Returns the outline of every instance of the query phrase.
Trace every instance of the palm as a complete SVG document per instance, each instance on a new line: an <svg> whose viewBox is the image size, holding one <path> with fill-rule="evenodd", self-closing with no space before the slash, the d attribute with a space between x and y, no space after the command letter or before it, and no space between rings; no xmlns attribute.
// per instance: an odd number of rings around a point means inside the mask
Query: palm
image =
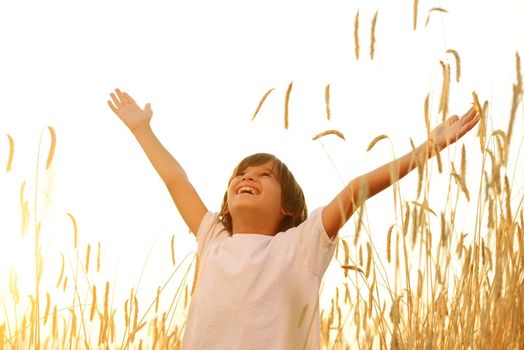
<svg viewBox="0 0 524 350"><path fill-rule="evenodd" d="M451 117L431 131L429 138L431 142L441 149L446 147L455 142L476 125L480 119L478 114L473 107L460 118L455 115Z"/></svg>
<svg viewBox="0 0 524 350"><path fill-rule="evenodd" d="M151 120L153 113L148 103L144 108L145 109L140 108L132 97L116 88L115 93L110 93L112 100L108 100L108 105L113 111L125 124L132 132L143 125L147 124Z"/></svg>

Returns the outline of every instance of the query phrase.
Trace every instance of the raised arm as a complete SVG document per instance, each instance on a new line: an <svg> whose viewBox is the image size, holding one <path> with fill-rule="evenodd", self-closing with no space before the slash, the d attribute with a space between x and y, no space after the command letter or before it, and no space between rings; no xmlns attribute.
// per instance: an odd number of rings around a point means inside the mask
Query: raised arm
<svg viewBox="0 0 524 350"><path fill-rule="evenodd" d="M115 92L110 94L112 100L108 100L108 104L115 114L121 119L134 135L155 169L160 176L167 187L174 202L179 212L191 231L196 235L197 231L202 220L207 211L207 209L200 197L189 180L184 170L174 157L170 154L160 142L152 130L150 124L153 113L150 104L146 104L142 110L131 97L126 93L116 89Z"/></svg>
<svg viewBox="0 0 524 350"><path fill-rule="evenodd" d="M356 209L367 199L380 192L402 178L417 166L416 158L421 152L431 157L446 147L455 142L467 132L472 129L479 120L479 117L473 106L469 111L464 114L460 119L456 116L449 117L446 122L439 125L431 132L428 140L411 152L366 174L360 176L352 180L323 210L323 224L326 231L331 238L335 236L339 230L353 214Z"/></svg>

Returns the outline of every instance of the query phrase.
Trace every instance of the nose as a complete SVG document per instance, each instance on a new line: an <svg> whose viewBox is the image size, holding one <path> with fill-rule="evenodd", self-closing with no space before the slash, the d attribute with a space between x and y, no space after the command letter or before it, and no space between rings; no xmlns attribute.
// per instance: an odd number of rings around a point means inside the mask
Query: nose
<svg viewBox="0 0 524 350"><path fill-rule="evenodd" d="M255 175L251 172L245 172L242 176L242 180L253 180L255 179Z"/></svg>

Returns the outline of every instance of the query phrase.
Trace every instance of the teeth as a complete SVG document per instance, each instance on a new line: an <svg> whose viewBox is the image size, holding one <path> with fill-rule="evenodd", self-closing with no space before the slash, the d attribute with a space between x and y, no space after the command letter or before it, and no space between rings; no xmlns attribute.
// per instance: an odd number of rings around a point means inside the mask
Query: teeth
<svg viewBox="0 0 524 350"><path fill-rule="evenodd" d="M258 190L250 186L242 186L237 190L237 194L250 193L248 194L256 195L258 194Z"/></svg>

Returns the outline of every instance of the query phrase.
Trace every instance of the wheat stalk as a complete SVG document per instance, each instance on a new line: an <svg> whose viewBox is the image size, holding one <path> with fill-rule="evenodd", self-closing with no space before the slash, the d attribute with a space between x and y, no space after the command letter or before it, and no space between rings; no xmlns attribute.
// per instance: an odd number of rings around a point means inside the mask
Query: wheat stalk
<svg viewBox="0 0 524 350"><path fill-rule="evenodd" d="M49 293L46 293L46 305L44 315L44 325L46 324L48 319L50 308L50 304L51 302Z"/></svg>
<svg viewBox="0 0 524 350"><path fill-rule="evenodd" d="M255 112L254 112L253 116L251 120L253 121L257 115L266 99L273 90L276 90L273 88L271 88L264 94L257 107Z"/></svg>
<svg viewBox="0 0 524 350"><path fill-rule="evenodd" d="M440 7L434 7L429 10L428 13L425 24L426 27L429 24L430 16L433 12L447 13L449 12L445 9Z"/></svg>
<svg viewBox="0 0 524 350"><path fill-rule="evenodd" d="M374 59L375 47L376 40L375 35L376 26L378 15L378 10L377 10L374 15L373 20L372 18L371 33L370 53L370 59L372 60Z"/></svg>
<svg viewBox="0 0 524 350"><path fill-rule="evenodd" d="M366 245L367 249L367 255L366 270L365 274L366 278L368 278L370 273L371 268L372 254L372 248L370 243L368 241Z"/></svg>
<svg viewBox="0 0 524 350"><path fill-rule="evenodd" d="M98 242L97 259L97 272L101 271L100 270L100 260L101 250L101 246L100 242Z"/></svg>
<svg viewBox="0 0 524 350"><path fill-rule="evenodd" d="M424 118L427 135L428 139L431 131L430 128L429 103L429 94L427 94L425 99L424 102Z"/></svg>
<svg viewBox="0 0 524 350"><path fill-rule="evenodd" d="M89 243L86 250L86 260L85 265L86 273L90 272L89 271L89 267L90 255L91 247Z"/></svg>
<svg viewBox="0 0 524 350"><path fill-rule="evenodd" d="M418 6L419 0L414 0L413 5L413 30L415 31L417 27L418 8Z"/></svg>
<svg viewBox="0 0 524 350"><path fill-rule="evenodd" d="M378 142L384 139L389 138L387 135L383 134L376 137L371 141L366 150L367 152L371 150Z"/></svg>
<svg viewBox="0 0 524 350"><path fill-rule="evenodd" d="M342 242L344 250L344 266L349 266L349 247L347 242L343 239L339 240ZM347 269L345 269L344 274L345 277L348 277L348 273Z"/></svg>
<svg viewBox="0 0 524 350"><path fill-rule="evenodd" d="M61 268L60 273L57 284L56 283L56 287L57 289L60 285L63 277L64 271L64 267L65 263L64 262L64 256L61 252Z"/></svg>
<svg viewBox="0 0 524 350"><path fill-rule="evenodd" d="M173 266L177 265L175 263L174 243L175 236L173 235L171 239L171 257Z"/></svg>
<svg viewBox="0 0 524 350"><path fill-rule="evenodd" d="M345 141L345 137L340 131L336 130L327 130L320 133L319 133L312 138L313 141L321 138L328 135L335 135Z"/></svg>
<svg viewBox="0 0 524 350"><path fill-rule="evenodd" d="M511 139L513 131L513 126L516 115L517 108L522 98L523 91L523 87L521 70L521 66L520 57L517 51L515 55L516 57L516 78L517 82L513 84L513 91L511 108L507 134L508 140L508 144Z"/></svg>
<svg viewBox="0 0 524 350"><path fill-rule="evenodd" d="M443 73L443 79L442 88L439 106L439 112L442 112L442 121L444 122L447 117L449 100L450 80L450 68L449 64L444 64L444 62L440 61L442 67Z"/></svg>
<svg viewBox="0 0 524 350"><path fill-rule="evenodd" d="M50 135L50 147L48 153L46 164L46 170L49 169L53 159L56 145L56 134L54 129L52 126L48 126L48 128Z"/></svg>
<svg viewBox="0 0 524 350"><path fill-rule="evenodd" d="M326 115L328 122L331 118L330 101L330 84L327 84L325 88L325 101L326 111Z"/></svg>
<svg viewBox="0 0 524 350"><path fill-rule="evenodd" d="M288 86L285 97L284 119L284 128L287 129L288 129L289 123L289 102L290 96L292 89L293 82L290 82L290 84Z"/></svg>
<svg viewBox="0 0 524 350"><path fill-rule="evenodd" d="M21 214L22 218L21 223L21 230L20 230L22 238L27 234L29 223L29 203L28 201L24 199L24 194L26 182L25 179L22 183L20 190L20 196Z"/></svg>
<svg viewBox="0 0 524 350"><path fill-rule="evenodd" d="M480 119L478 131L477 135L479 136L481 149L483 152L485 148L486 128L486 117L484 109L481 106L478 97L478 95L474 91L472 92L474 103L474 107L476 111L480 116Z"/></svg>
<svg viewBox="0 0 524 350"><path fill-rule="evenodd" d="M75 250L77 249L78 245L78 239L77 224L76 220L72 214L68 213L65 214L70 218L70 219L73 225L74 242L73 240Z"/></svg>
<svg viewBox="0 0 524 350"><path fill-rule="evenodd" d="M360 268L356 266L352 265L341 265L341 268L347 270L353 270L359 272L363 274L365 274L363 270Z"/></svg>
<svg viewBox="0 0 524 350"><path fill-rule="evenodd" d="M9 149L8 160L6 166L6 172L8 172L10 171L12 167L12 163L14 155L14 140L10 134L5 135L7 136L9 144Z"/></svg>
<svg viewBox="0 0 524 350"><path fill-rule="evenodd" d="M92 302L90 311L90 315L89 320L92 321L97 310L97 297L96 286L93 286L92 291Z"/></svg>
<svg viewBox="0 0 524 350"><path fill-rule="evenodd" d="M456 64L456 82L458 83L460 79L461 73L461 62L460 57L457 51L452 49L448 49L446 52L446 53L450 53L454 56Z"/></svg>
<svg viewBox="0 0 524 350"><path fill-rule="evenodd" d="M387 260L389 264L391 261L391 238L394 225L391 225L388 230L387 237L387 248L386 246Z"/></svg>
<svg viewBox="0 0 524 350"><path fill-rule="evenodd" d="M157 289L157 292L155 300L155 313L158 313L159 303L160 296L161 292L161 288L159 286Z"/></svg>
<svg viewBox="0 0 524 350"><path fill-rule="evenodd" d="M354 48L356 60L360 59L359 58L359 11L357 11L354 21Z"/></svg>

